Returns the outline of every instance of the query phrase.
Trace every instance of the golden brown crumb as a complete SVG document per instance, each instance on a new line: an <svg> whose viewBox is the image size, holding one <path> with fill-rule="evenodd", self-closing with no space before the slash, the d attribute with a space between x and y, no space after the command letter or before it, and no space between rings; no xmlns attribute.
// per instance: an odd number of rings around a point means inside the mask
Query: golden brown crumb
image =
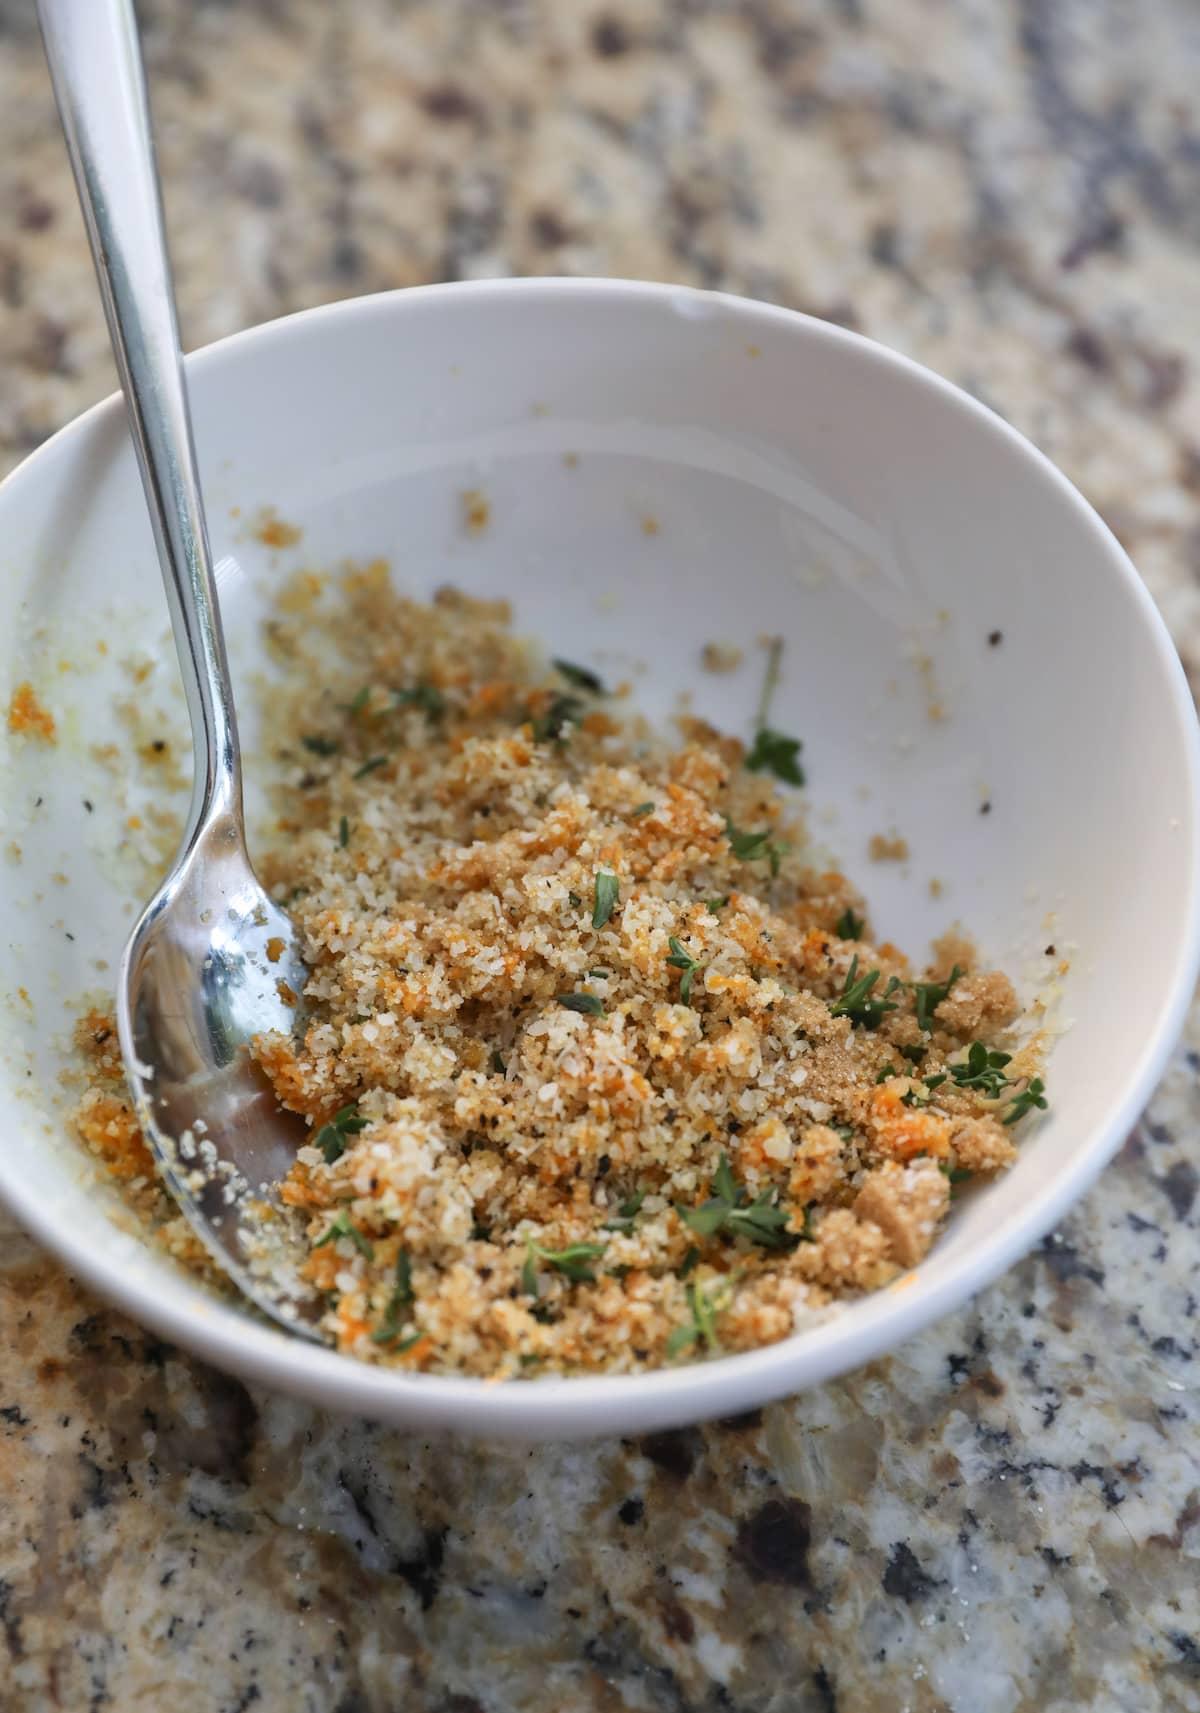
<svg viewBox="0 0 1200 1713"><path fill-rule="evenodd" d="M276 549L283 549L297 544L302 538L302 529L279 518L269 507L264 512L254 532L257 539L266 546Z"/></svg>
<svg viewBox="0 0 1200 1713"><path fill-rule="evenodd" d="M1016 1158L1016 1150L1009 1131L993 1116L984 1116L966 1119L952 1128L951 1143L957 1164L971 1173L994 1173L1010 1166Z"/></svg>
<svg viewBox="0 0 1200 1713"><path fill-rule="evenodd" d="M948 1177L930 1160L924 1158L906 1166L888 1162L866 1174L852 1209L859 1219L870 1221L883 1232L888 1242L890 1258L902 1267L912 1267L925 1254L936 1231L949 1206L950 1188Z"/></svg>
<svg viewBox="0 0 1200 1713"><path fill-rule="evenodd" d="M660 531L660 524L656 517L652 515L644 515L641 524L642 532L647 536L656 536Z"/></svg>
<svg viewBox="0 0 1200 1713"><path fill-rule="evenodd" d="M901 836L876 834L871 837L868 848L869 857L873 862L906 861L910 854L907 840Z"/></svg>
<svg viewBox="0 0 1200 1713"><path fill-rule="evenodd" d="M9 730L15 734L35 738L48 744L56 742L56 725L53 717L40 700L31 683L25 681L16 687L10 700L7 719Z"/></svg>
<svg viewBox="0 0 1200 1713"><path fill-rule="evenodd" d="M469 534L481 534L489 524L491 512L490 503L482 491L478 489L464 490L460 496L463 524Z"/></svg>
<svg viewBox="0 0 1200 1713"><path fill-rule="evenodd" d="M876 1289L893 1277L896 1269L888 1254L888 1239L879 1227L848 1209L836 1207L821 1218L814 1241L798 1249L798 1266L801 1276L839 1294L851 1290Z"/></svg>
<svg viewBox="0 0 1200 1713"><path fill-rule="evenodd" d="M939 1027L963 1039L992 1037L1016 1018L1020 1007L1010 979L1001 972L981 972L967 975L955 982L947 998L938 1008L937 1021Z"/></svg>
<svg viewBox="0 0 1200 1713"><path fill-rule="evenodd" d="M725 674L735 672L744 660L744 651L732 645L709 641L702 649L702 663L705 669L716 674Z"/></svg>

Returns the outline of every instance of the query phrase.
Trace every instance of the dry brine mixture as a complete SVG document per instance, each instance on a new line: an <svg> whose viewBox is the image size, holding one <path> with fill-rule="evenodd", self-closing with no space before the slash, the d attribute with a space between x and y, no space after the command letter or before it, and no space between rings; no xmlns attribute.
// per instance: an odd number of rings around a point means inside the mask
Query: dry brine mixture
<svg viewBox="0 0 1200 1713"><path fill-rule="evenodd" d="M872 943L861 898L841 875L807 868L788 784L801 783L798 741L769 727L770 675L753 747L685 719L675 744L616 714L619 703L590 671L563 661L543 667L509 631L507 607L444 591L428 606L396 595L381 565L326 583L311 577L292 585L268 631L281 674L270 705L279 766L277 834L259 872L298 922L311 975L296 1039L262 1039L256 1051L282 1102L312 1124L282 1196L305 1230L307 1277L324 1298L324 1326L342 1349L372 1362L489 1376L645 1368L775 1341L832 1300L878 1287L927 1253L959 1180L1009 1165L1016 1121L1045 1102L1034 1046L1017 1049L1005 1036L1019 1009L1007 977L976 968L966 942L947 941L918 976L894 945ZM141 1146L117 1092L96 1088L85 1101L80 1124L101 1153L110 1128L124 1151Z"/></svg>

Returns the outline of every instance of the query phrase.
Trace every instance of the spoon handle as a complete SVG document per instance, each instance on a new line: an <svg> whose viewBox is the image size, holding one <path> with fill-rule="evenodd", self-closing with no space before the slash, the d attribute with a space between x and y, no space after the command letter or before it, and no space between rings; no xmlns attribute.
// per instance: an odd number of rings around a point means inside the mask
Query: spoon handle
<svg viewBox="0 0 1200 1713"><path fill-rule="evenodd" d="M92 252L158 550L191 718L195 763L192 803L184 846L218 815L240 838L242 809L240 754L229 671L196 463L144 77L132 0L38 0L38 14L53 85Z"/></svg>

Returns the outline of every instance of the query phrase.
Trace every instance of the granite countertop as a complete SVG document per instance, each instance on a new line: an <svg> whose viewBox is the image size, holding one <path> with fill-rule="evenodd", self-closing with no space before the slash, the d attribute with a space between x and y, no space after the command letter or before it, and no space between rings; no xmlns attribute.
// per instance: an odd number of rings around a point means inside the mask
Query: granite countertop
<svg viewBox="0 0 1200 1713"><path fill-rule="evenodd" d="M968 1308L852 1378L736 1420L629 1441L531 1449L429 1443L244 1389L108 1311L7 1227L0 1250L0 1708L241 1713L255 1705L316 1713L503 1713L511 1709L764 1713L1001 1713L1200 1709L1200 1462L1198 1444L1200 1017L1121 1157L1057 1234ZM1134 555L1200 686L1200 18L1190 0L522 0L258 0L238 6L146 0L147 43L188 344L324 299L438 278L567 271L676 279L755 294L855 326L934 365L1032 435L1093 500ZM0 0L0 458L6 467L113 384L110 357L27 0Z"/></svg>

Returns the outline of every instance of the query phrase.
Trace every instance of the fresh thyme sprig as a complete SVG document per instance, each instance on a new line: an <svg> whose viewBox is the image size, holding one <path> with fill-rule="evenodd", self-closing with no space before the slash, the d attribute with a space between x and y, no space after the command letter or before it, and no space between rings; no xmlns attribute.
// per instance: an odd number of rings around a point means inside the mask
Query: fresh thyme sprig
<svg viewBox="0 0 1200 1713"><path fill-rule="evenodd" d="M374 1248L368 1239L351 1221L346 1211L341 1209L323 1235L312 1244L313 1249L322 1247L342 1237L349 1237L354 1245L367 1260L374 1260Z"/></svg>
<svg viewBox="0 0 1200 1713"><path fill-rule="evenodd" d="M710 1354L719 1351L720 1343L716 1327L717 1317L732 1306L737 1282L734 1278L726 1278L709 1293L699 1282L689 1280L686 1290L691 1321L673 1330L667 1341L666 1352L670 1358L693 1345L703 1345Z"/></svg>
<svg viewBox="0 0 1200 1713"><path fill-rule="evenodd" d="M1011 1063L1011 1054L989 1050L983 1042L975 1041L970 1044L966 1060L948 1066L955 1082L960 1088L977 1090L991 1098L997 1098L1009 1083L1005 1068Z"/></svg>
<svg viewBox="0 0 1200 1713"><path fill-rule="evenodd" d="M740 860L749 862L763 860L768 861L773 877L779 874L784 847L772 839L770 828L759 831L738 829L730 817L725 816L725 829L734 856Z"/></svg>
<svg viewBox="0 0 1200 1713"><path fill-rule="evenodd" d="M410 1259L406 1250L401 1249L397 1257L394 1288L385 1310L384 1319L379 1328L370 1335L374 1343L391 1343L397 1339L403 1325L409 1317L407 1312L416 1300L412 1285ZM423 1336L418 1331L395 1346L398 1352L412 1347Z"/></svg>
<svg viewBox="0 0 1200 1713"><path fill-rule="evenodd" d="M754 742L745 759L745 765L749 771L771 773L782 782L797 786L805 784L805 775L798 759L802 742L771 727L769 723L770 707L778 681L783 645L782 637L772 637L768 645L767 661L757 717Z"/></svg>
<svg viewBox="0 0 1200 1713"><path fill-rule="evenodd" d="M575 1243L557 1251L544 1248L531 1238L526 1240L526 1256L521 1273L522 1289L526 1295L536 1299L539 1295L538 1261L545 1262L574 1283L593 1283L596 1276L589 1264L604 1254L607 1245L603 1243Z"/></svg>
<svg viewBox="0 0 1200 1713"><path fill-rule="evenodd" d="M897 1003L890 998L902 985L896 977L891 977L882 995L875 995L874 990L881 977L881 972L877 968L858 975L859 958L857 952L853 957L846 976L842 994L830 1005L832 1016L846 1016L867 1028L877 1027L887 1013L897 1009Z"/></svg>
<svg viewBox="0 0 1200 1713"><path fill-rule="evenodd" d="M1048 1106L1042 1079L1035 1077L1030 1080L1025 1088L1015 1096L1002 1121L1005 1126L1014 1125L1032 1109L1047 1110Z"/></svg>
<svg viewBox="0 0 1200 1713"><path fill-rule="evenodd" d="M367 1126L368 1120L359 1115L356 1103L350 1103L339 1110L330 1121L323 1125L316 1135L314 1145L322 1150L327 1164L332 1164L346 1151L346 1137L359 1133Z"/></svg>
<svg viewBox="0 0 1200 1713"><path fill-rule="evenodd" d="M666 960L668 965L681 971L679 998L681 1004L690 1006L692 1002L692 990L695 974L702 966L699 961L690 955L676 936L670 935L668 941L670 953Z"/></svg>
<svg viewBox="0 0 1200 1713"><path fill-rule="evenodd" d="M787 1230L789 1216L786 1210L778 1205L776 1189L769 1187L751 1201L745 1188L736 1183L727 1156L722 1154L710 1186L711 1196L696 1208L677 1206L676 1210L682 1220L701 1237L708 1237L721 1233L743 1238L764 1248L775 1249L790 1247L793 1241Z"/></svg>

